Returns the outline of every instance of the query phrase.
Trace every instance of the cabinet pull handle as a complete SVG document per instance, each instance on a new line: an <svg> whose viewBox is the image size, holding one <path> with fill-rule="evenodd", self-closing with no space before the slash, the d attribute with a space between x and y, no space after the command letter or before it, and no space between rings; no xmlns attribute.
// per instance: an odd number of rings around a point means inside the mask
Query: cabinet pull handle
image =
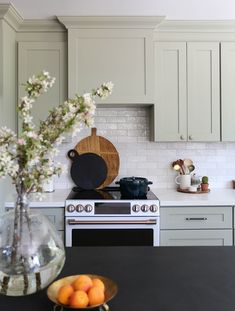
<svg viewBox="0 0 235 311"><path fill-rule="evenodd" d="M195 221L200 220L200 221L203 220L203 221L207 220L207 217L186 217L186 220L189 221L194 220L192 221L197 220Z"/></svg>
<svg viewBox="0 0 235 311"><path fill-rule="evenodd" d="M193 140L193 139L192 135L189 135L189 140Z"/></svg>
<svg viewBox="0 0 235 311"><path fill-rule="evenodd" d="M184 136L182 135L180 135L180 140L184 140Z"/></svg>

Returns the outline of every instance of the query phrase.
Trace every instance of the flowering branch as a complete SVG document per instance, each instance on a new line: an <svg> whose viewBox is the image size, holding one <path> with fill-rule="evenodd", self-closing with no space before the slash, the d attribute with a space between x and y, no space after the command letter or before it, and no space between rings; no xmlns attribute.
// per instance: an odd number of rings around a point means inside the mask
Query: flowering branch
<svg viewBox="0 0 235 311"><path fill-rule="evenodd" d="M68 133L75 135L80 129L82 124L89 126L93 125L96 106L94 101L95 97L105 98L111 94L113 87L112 82L104 83L98 88L89 93L80 96L76 95L74 99L69 99L51 110L46 120L40 122L40 126L38 130L36 129L31 112L33 104L38 97L52 87L56 79L51 77L48 72L44 71L41 74L32 76L26 83L26 96L24 96L18 106L19 114L22 120L22 131L18 139L15 133L5 127L0 129L0 178L9 175L12 179L18 193L28 193L33 190L41 191L43 181L54 174L60 175L63 169L61 163L53 164L53 158L58 152L57 148L65 138L61 134Z"/></svg>

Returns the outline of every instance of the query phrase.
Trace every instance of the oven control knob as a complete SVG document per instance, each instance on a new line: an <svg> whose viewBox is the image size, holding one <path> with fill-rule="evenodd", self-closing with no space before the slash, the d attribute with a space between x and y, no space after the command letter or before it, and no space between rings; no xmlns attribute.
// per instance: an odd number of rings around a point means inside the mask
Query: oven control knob
<svg viewBox="0 0 235 311"><path fill-rule="evenodd" d="M67 212L71 213L75 211L75 206L73 204L69 204L67 207Z"/></svg>
<svg viewBox="0 0 235 311"><path fill-rule="evenodd" d="M141 206L141 211L143 212L147 212L149 210L149 206L145 204Z"/></svg>
<svg viewBox="0 0 235 311"><path fill-rule="evenodd" d="M132 210L135 212L139 212L140 210L140 205L136 204L134 206L133 204Z"/></svg>
<svg viewBox="0 0 235 311"><path fill-rule="evenodd" d="M76 211L79 213L80 213L84 210L84 206L82 204L78 204L76 207Z"/></svg>
<svg viewBox="0 0 235 311"><path fill-rule="evenodd" d="M150 206L150 211L153 212L157 212L158 208L158 206L154 204Z"/></svg>
<svg viewBox="0 0 235 311"><path fill-rule="evenodd" d="M89 213L91 212L93 208L91 204L87 204L85 207L85 211Z"/></svg>

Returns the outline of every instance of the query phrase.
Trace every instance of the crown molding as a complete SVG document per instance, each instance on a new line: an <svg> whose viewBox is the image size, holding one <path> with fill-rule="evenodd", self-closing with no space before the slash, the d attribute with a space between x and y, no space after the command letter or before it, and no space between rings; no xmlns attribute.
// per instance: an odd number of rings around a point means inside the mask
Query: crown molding
<svg viewBox="0 0 235 311"><path fill-rule="evenodd" d="M140 28L153 29L157 27L164 19L164 16L57 16L58 20L68 29L87 28L123 28L136 29Z"/></svg>
<svg viewBox="0 0 235 311"><path fill-rule="evenodd" d="M15 30L17 31L23 21L23 18L12 4L0 4L0 19L4 20L7 23Z"/></svg>
<svg viewBox="0 0 235 311"><path fill-rule="evenodd" d="M66 28L56 19L26 19L28 20L24 20L19 29L20 32L66 32Z"/></svg>
<svg viewBox="0 0 235 311"><path fill-rule="evenodd" d="M231 33L235 32L235 20L214 20L208 21L196 20L192 21L186 20L182 21L174 20L164 20L159 26L157 30L159 32L165 33L169 32L174 33L191 33L195 32L200 33L211 33L209 32L216 33Z"/></svg>

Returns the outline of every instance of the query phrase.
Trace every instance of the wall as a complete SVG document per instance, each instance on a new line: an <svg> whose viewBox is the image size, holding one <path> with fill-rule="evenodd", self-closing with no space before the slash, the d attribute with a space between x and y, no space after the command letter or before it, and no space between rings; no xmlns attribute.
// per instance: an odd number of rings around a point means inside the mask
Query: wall
<svg viewBox="0 0 235 311"><path fill-rule="evenodd" d="M143 1L127 0L123 1L113 0L88 0L84 1L72 0L67 1L65 0L46 0L36 1L12 0L11 1L21 13L24 18L31 19L51 18L56 15L73 16L79 15L90 16L98 15L102 16L109 15L109 16L122 15L126 16L131 15L166 15L168 19L185 19L183 20L198 19L204 20L213 19L234 19L234 15L235 5L234 0L189 0L147 0ZM0 0L4 4L7 0Z"/></svg>
<svg viewBox="0 0 235 311"><path fill-rule="evenodd" d="M193 143L189 142L169 143L157 143L149 141L149 108L97 108L95 120L95 124L98 130L98 134L108 139L114 144L118 151L120 156L120 172L118 177L137 176L145 177L154 182L152 187L157 188L175 188L174 178L177 174L171 169L171 164L174 160L179 159L192 158L196 168L195 172L200 175L208 175L211 188L232 188L232 179L235 179L235 143ZM86 129L81 131L78 137L74 138L71 143L63 143L57 160L70 166L70 162L66 156L67 151L75 147L76 143L90 134L90 130ZM70 188L74 185L68 173L55 180L55 188Z"/></svg>

